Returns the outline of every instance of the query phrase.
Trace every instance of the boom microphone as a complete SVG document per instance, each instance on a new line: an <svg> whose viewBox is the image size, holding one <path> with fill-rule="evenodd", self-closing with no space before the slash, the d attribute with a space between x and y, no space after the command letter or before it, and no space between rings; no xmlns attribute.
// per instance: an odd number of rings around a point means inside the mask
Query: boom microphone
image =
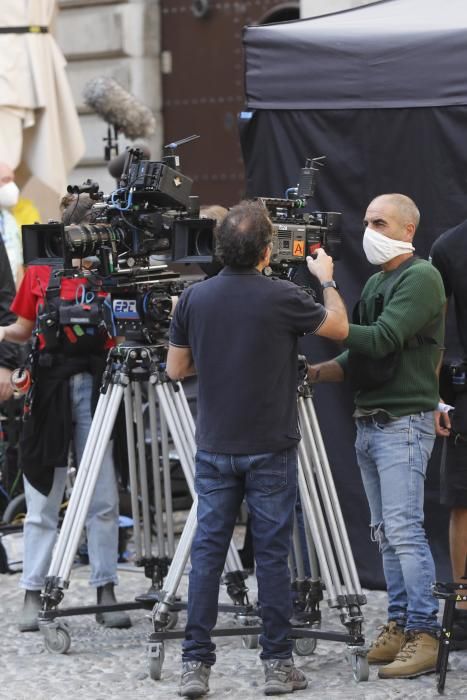
<svg viewBox="0 0 467 700"><path fill-rule="evenodd" d="M119 155L111 159L108 163L107 167L108 171L113 178L117 180L121 177L124 167L127 156L127 149ZM147 145L142 143L136 143L133 147L141 150L143 154L143 159L147 159L149 160L151 156L150 151Z"/></svg>
<svg viewBox="0 0 467 700"><path fill-rule="evenodd" d="M84 88L83 95L86 104L107 122L111 124L128 138L132 140L139 138L147 138L155 132L156 126L156 120L150 109L145 105L138 101L136 97L125 90L121 85L111 78L105 77L98 77L89 81Z"/></svg>

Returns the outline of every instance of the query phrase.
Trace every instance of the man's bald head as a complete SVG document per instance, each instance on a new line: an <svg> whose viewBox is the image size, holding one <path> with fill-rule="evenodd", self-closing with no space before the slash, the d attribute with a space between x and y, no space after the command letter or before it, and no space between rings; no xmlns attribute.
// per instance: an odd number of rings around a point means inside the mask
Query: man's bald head
<svg viewBox="0 0 467 700"><path fill-rule="evenodd" d="M381 195L372 200L368 206L364 221L365 225L391 238L401 240L412 241L420 220L420 213L416 205L413 200L405 195L397 193L390 193Z"/></svg>
<svg viewBox="0 0 467 700"><path fill-rule="evenodd" d="M420 220L420 213L418 208L413 200L407 196L399 193L391 193L378 196L370 203L372 204L381 199L381 203L386 203L393 206L397 211L402 225L413 224L417 230Z"/></svg>

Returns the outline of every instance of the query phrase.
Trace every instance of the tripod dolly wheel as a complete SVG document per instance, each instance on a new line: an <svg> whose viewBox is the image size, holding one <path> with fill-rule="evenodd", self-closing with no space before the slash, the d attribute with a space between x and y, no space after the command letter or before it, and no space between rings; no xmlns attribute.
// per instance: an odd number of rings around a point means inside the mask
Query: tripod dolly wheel
<svg viewBox="0 0 467 700"><path fill-rule="evenodd" d="M369 680L369 663L367 657L361 655L351 654L350 660L351 662L353 677L356 682L365 682Z"/></svg>
<svg viewBox="0 0 467 700"><path fill-rule="evenodd" d="M48 625L43 628L44 642L46 648L48 652L58 654L65 654L69 650L71 643L71 639L70 634L66 625L64 622L59 622L52 625Z"/></svg>
<svg viewBox="0 0 467 700"><path fill-rule="evenodd" d="M157 642L149 645L148 650L148 665L149 675L152 680L160 680L165 656L164 646L163 642Z"/></svg>
<svg viewBox="0 0 467 700"><path fill-rule="evenodd" d="M294 646L294 652L299 656L307 656L311 655L315 652L317 644L317 638L311 638L303 637L294 639L293 648Z"/></svg>

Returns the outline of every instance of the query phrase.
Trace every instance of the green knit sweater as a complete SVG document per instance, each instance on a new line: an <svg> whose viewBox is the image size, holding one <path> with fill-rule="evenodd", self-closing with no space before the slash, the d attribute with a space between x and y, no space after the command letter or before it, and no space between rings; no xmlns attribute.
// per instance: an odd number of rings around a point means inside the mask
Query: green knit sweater
<svg viewBox="0 0 467 700"><path fill-rule="evenodd" d="M384 410L397 417L435 409L439 400L438 381L436 371L444 338L444 314L445 294L442 280L438 271L425 260L417 259L400 274L394 285L390 298L377 320L370 325L362 326L351 324L349 334L344 344L350 349L373 358L381 358L395 351L402 351L400 362L394 376L390 381L375 389L356 391L355 398L357 412L372 412L378 409ZM375 296L385 292L398 271L378 272L369 278L362 292L369 318L373 318ZM437 344L423 344L408 348L403 345L417 334L426 335L434 339ZM335 358L346 371L348 350ZM424 329L429 327L429 333L423 334Z"/></svg>

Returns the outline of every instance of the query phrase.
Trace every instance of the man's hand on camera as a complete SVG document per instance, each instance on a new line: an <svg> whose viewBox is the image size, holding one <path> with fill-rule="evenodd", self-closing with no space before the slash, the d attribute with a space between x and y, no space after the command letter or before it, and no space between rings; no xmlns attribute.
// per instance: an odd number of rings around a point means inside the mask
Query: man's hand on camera
<svg viewBox="0 0 467 700"><path fill-rule="evenodd" d="M321 283L332 280L333 278L333 269L334 265L331 256L327 255L323 248L319 248L316 253L316 258L308 256L306 260L308 268L311 274L318 278Z"/></svg>
<svg viewBox="0 0 467 700"><path fill-rule="evenodd" d="M8 400L13 394L13 388L10 381L11 376L12 372L11 370L0 366L0 402Z"/></svg>

